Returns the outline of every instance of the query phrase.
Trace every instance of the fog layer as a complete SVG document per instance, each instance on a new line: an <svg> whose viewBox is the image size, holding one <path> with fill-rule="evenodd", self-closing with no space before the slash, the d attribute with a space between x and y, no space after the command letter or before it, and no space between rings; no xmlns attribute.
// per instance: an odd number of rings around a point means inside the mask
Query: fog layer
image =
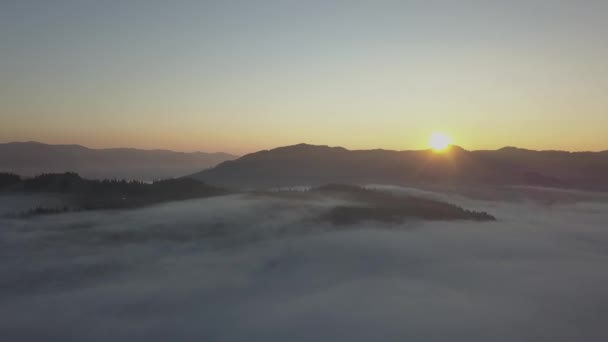
<svg viewBox="0 0 608 342"><path fill-rule="evenodd" d="M332 199L305 200L237 195L170 203L131 211L84 212L27 218L2 218L0 222L0 339L7 341L550 341L607 341L605 322L608 312L608 202L594 196L548 203L523 195L503 201L390 187L390 191L423 194L496 215L497 222L450 221L446 222L407 221L403 224L365 223L341 228L312 219L339 202ZM0 195L0 212L10 211L26 199Z"/></svg>

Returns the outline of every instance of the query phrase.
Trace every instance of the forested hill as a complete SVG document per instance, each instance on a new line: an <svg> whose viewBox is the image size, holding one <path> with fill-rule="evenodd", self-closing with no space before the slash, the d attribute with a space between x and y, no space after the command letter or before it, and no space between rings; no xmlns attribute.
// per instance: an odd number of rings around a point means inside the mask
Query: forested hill
<svg viewBox="0 0 608 342"><path fill-rule="evenodd" d="M70 203L76 209L106 209L129 208L147 205L167 201L206 197L227 194L225 190L211 186L197 180L185 178L161 180L150 183L146 183L138 181L112 180L93 180L85 179L74 173L52 174L45 174L29 178L22 178L18 175L7 173L0 173L0 190L4 191L38 193L55 193L65 195L71 199Z"/></svg>

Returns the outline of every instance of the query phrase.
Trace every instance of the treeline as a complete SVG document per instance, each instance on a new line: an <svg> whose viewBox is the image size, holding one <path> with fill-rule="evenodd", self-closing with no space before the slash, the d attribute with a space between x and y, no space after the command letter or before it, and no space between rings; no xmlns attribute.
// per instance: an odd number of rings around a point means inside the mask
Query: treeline
<svg viewBox="0 0 608 342"><path fill-rule="evenodd" d="M11 173L0 173L0 189L4 189L10 187L15 186L21 183L21 177L15 174Z"/></svg>
<svg viewBox="0 0 608 342"><path fill-rule="evenodd" d="M164 201L188 199L226 194L226 190L208 185L197 180L186 178L160 180L150 183L146 183L139 181L113 180L91 180L82 178L77 173L45 174L29 178L23 178L17 175L9 173L0 173L0 190L10 191L55 193L69 195L77 210L103 209L137 207Z"/></svg>
<svg viewBox="0 0 608 342"><path fill-rule="evenodd" d="M355 205L344 205L335 207L321 217L335 224L351 224L367 220L396 223L409 219L440 220L462 220L485 221L493 221L497 219L486 212L469 210L453 204L437 200L412 196L396 196L389 192L363 188L358 186L339 184L330 184L311 189L309 192L313 192L343 196L359 204Z"/></svg>

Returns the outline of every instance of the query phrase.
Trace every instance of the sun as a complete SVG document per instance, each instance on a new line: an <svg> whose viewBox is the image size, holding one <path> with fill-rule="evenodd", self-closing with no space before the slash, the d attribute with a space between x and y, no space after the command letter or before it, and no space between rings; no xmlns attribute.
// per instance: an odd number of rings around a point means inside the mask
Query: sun
<svg viewBox="0 0 608 342"><path fill-rule="evenodd" d="M443 133L437 132L436 132L431 135L430 140L430 147L434 150L439 152L444 150L448 148L451 144L452 143L452 139L447 135Z"/></svg>

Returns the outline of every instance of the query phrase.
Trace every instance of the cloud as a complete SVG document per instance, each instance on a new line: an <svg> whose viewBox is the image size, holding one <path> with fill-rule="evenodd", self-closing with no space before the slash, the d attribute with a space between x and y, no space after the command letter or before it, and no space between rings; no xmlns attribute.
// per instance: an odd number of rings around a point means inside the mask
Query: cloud
<svg viewBox="0 0 608 342"><path fill-rule="evenodd" d="M76 213L21 219L2 219L0 234L0 330L7 341L49 341L53 340L112 341L309 341L313 340L384 341L605 341L604 319L608 313L608 271L608 202L592 196L550 203L525 195L507 200L488 200L480 196L435 192L429 194L473 210L487 210L498 218L498 222L430 222L410 221L399 225L368 223L347 227L336 227L309 219L337 203L331 200L312 201L244 196L233 196L169 203L133 211ZM2 198L0 204L6 209L11 198ZM392 188L403 192L419 190Z"/></svg>

